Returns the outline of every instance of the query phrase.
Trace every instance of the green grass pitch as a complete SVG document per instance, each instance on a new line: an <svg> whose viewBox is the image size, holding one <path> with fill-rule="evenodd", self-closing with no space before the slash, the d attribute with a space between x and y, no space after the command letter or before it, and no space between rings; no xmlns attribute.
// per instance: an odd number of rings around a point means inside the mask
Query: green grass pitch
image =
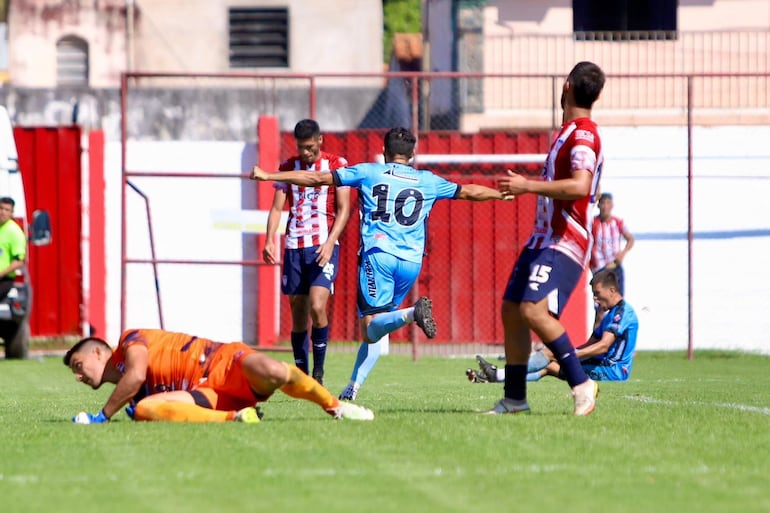
<svg viewBox="0 0 770 513"><path fill-rule="evenodd" d="M463 370L476 365L473 358L425 357L416 362L397 354L383 357L359 396L359 402L376 411L374 422L333 421L316 406L278 393L264 405L266 415L260 425L133 423L121 412L107 425L74 426L70 418L80 410L97 412L113 386L95 392L77 383L59 358L0 362L0 495L3 513L162 512L382 512L407 513L499 511L593 513L770 512L770 357L704 350L689 362L682 353L639 353L630 382L602 384L596 412L588 418L571 417L572 401L565 383L549 378L529 386L532 415L489 417L474 412L491 407L503 392L500 384L469 384ZM326 381L334 394L346 384L354 354L329 353Z"/></svg>

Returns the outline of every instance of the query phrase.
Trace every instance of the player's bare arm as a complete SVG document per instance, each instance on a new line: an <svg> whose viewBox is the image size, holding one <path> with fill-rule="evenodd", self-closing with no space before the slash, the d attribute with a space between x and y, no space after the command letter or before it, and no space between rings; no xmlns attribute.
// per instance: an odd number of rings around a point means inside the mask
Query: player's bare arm
<svg viewBox="0 0 770 513"><path fill-rule="evenodd" d="M265 171L257 166L254 166L251 175L251 179L259 181L271 181L309 187L322 186L324 185L329 186L334 186L333 178L331 173L320 173L313 171L301 171L269 172Z"/></svg>
<svg viewBox="0 0 770 513"><path fill-rule="evenodd" d="M125 370L121 377L117 381L116 386L106 403L103 409L105 415L110 418L121 409L124 405L128 404L141 388L146 378L148 363L148 352L146 347L137 344L127 348L125 354Z"/></svg>
<svg viewBox="0 0 770 513"><path fill-rule="evenodd" d="M520 195L529 193L549 197L554 199L569 200L578 199L587 196L590 192L593 176L592 172L585 170L574 170L572 178L551 181L531 180L508 169L507 176L498 178L498 189L504 194Z"/></svg>
<svg viewBox="0 0 770 513"><path fill-rule="evenodd" d="M286 199L286 195L285 191L276 189L274 196L272 205L268 215L265 243L262 254L263 259L266 263L273 264L276 262L276 252L275 237L280 221L282 212Z"/></svg>
<svg viewBox="0 0 770 513"><path fill-rule="evenodd" d="M351 211L350 202L350 187L341 187L336 189L336 194L335 198L336 204L336 216L328 237L324 244L319 247L317 251L318 255L316 261L320 267L325 266L330 260L332 256L334 247L342 233L349 219Z"/></svg>
<svg viewBox="0 0 770 513"><path fill-rule="evenodd" d="M23 259L14 259L6 269L0 271L0 277L4 277L11 273L19 270L23 268L25 263Z"/></svg>
<svg viewBox="0 0 770 513"><path fill-rule="evenodd" d="M597 340L596 337L592 336L587 343L577 348L576 353L577 357L582 360L595 356L599 356L607 353L612 344L616 338L615 334L610 331L606 331L602 333L601 338Z"/></svg>
<svg viewBox="0 0 770 513"><path fill-rule="evenodd" d="M474 201L482 201L498 199L499 200L508 200L513 199L513 195L507 195L503 192L486 186L475 184L464 184L460 186L460 191L456 198L460 199Z"/></svg>

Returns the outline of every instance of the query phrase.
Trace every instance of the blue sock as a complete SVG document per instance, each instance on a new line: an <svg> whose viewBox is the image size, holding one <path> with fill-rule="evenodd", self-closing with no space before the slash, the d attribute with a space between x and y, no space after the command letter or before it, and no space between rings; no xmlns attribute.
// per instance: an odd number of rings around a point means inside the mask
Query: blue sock
<svg viewBox="0 0 770 513"><path fill-rule="evenodd" d="M361 385L365 382L369 374L375 365L381 354L382 343L380 342L370 344L363 342L359 348L358 354L351 377L351 380Z"/></svg>
<svg viewBox="0 0 770 513"><path fill-rule="evenodd" d="M291 332L291 343L293 351L295 364L298 368L307 374L309 370L308 367L309 351L307 335L307 331L302 332Z"/></svg>
<svg viewBox="0 0 770 513"><path fill-rule="evenodd" d="M526 385L527 365L517 365L505 364L504 396L510 399L522 401L526 401Z"/></svg>
<svg viewBox="0 0 770 513"><path fill-rule="evenodd" d="M321 328L312 327L311 335L313 358L313 374L319 373L323 374L329 335L329 325Z"/></svg>
<svg viewBox="0 0 770 513"><path fill-rule="evenodd" d="M411 322L409 312L412 308L405 309L381 313L374 316L371 321L367 329L367 335L370 340L377 341L385 335L390 333L397 329L402 327Z"/></svg>
<svg viewBox="0 0 770 513"><path fill-rule="evenodd" d="M560 366L560 371L571 387L578 385L586 381L588 377L583 369L579 359L576 356L575 350L566 332L553 341L545 344L554 355Z"/></svg>

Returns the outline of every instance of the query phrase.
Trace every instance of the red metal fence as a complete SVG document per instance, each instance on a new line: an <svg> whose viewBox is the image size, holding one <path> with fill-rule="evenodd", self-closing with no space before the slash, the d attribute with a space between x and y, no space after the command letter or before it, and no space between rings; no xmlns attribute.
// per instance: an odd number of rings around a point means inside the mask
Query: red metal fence
<svg viewBox="0 0 770 513"><path fill-rule="evenodd" d="M514 261L530 232L534 218L534 195L511 202L486 202L446 201L437 203L430 216L424 264L418 283L419 295L431 296L439 329L438 336L430 342L419 335L421 343L480 343L499 344L502 340L502 326L498 318L502 295ZM418 134L420 154L489 155L535 154L547 152L550 142L549 131L497 131L468 134L453 132L426 132ZM330 309L331 340L360 340L356 308L358 229L358 218L353 214L341 239L340 268ZM486 162L463 163L455 162L421 167L428 168L453 181L494 186L494 178L509 169L529 174L538 173L542 163ZM382 153L384 131L358 131L343 133L324 133L324 150L344 156L353 164L372 161ZM571 333L586 333L585 295L576 294L563 317ZM288 341L291 329L290 309L287 301L282 301L279 339ZM281 136L281 156L286 159L296 150L292 132L283 132ZM391 335L391 342L411 341L410 328L402 328Z"/></svg>

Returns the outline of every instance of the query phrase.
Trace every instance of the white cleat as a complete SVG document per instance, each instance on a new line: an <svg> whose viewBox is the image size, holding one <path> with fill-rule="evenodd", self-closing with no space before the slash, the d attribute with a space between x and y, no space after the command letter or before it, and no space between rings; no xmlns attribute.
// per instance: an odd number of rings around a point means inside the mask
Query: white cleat
<svg viewBox="0 0 770 513"><path fill-rule="evenodd" d="M590 379L587 382L580 385L573 391L574 401L574 416L585 416L589 415L594 411L596 403L596 399L599 393L599 385L594 381Z"/></svg>
<svg viewBox="0 0 770 513"><path fill-rule="evenodd" d="M344 401L340 401L337 407L326 411L336 419L340 419L366 421L374 420L374 413L365 407Z"/></svg>

